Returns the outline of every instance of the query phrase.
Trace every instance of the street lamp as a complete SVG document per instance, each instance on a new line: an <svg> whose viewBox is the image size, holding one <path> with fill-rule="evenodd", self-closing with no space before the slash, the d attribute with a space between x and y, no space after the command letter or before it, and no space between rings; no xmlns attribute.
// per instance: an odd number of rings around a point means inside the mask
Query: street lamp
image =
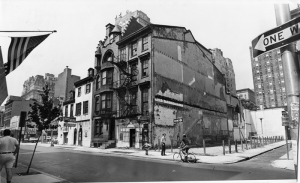
<svg viewBox="0 0 300 183"><path fill-rule="evenodd" d="M262 136L263 134L262 120L263 118L259 118L261 122Z"/></svg>

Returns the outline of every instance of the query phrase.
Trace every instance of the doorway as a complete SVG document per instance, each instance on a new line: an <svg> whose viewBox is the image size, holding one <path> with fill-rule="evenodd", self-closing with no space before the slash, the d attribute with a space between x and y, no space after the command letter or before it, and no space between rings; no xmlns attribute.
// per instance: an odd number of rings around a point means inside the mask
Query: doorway
<svg viewBox="0 0 300 183"><path fill-rule="evenodd" d="M68 144L68 133L63 133L63 144Z"/></svg>
<svg viewBox="0 0 300 183"><path fill-rule="evenodd" d="M78 141L78 145L82 146L82 128L81 126L79 130Z"/></svg>
<svg viewBox="0 0 300 183"><path fill-rule="evenodd" d="M111 119L109 130L109 140L114 140L115 138L115 120L113 119Z"/></svg>
<svg viewBox="0 0 300 183"><path fill-rule="evenodd" d="M77 129L75 127L74 132L74 145L76 145L76 141L77 133Z"/></svg>
<svg viewBox="0 0 300 183"><path fill-rule="evenodd" d="M135 134L136 130L134 129L130 129L130 147L134 147L135 145Z"/></svg>

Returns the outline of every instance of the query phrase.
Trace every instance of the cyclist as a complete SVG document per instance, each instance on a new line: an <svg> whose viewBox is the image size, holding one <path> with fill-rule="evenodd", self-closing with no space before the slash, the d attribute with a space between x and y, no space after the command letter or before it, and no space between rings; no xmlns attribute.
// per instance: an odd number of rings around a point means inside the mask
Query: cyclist
<svg viewBox="0 0 300 183"><path fill-rule="evenodd" d="M187 162L188 160L187 161L188 155L188 150L190 149L189 146L189 142L186 135L187 134L183 134L183 136L180 146L181 149L182 147L182 151L185 156L185 157L184 161Z"/></svg>

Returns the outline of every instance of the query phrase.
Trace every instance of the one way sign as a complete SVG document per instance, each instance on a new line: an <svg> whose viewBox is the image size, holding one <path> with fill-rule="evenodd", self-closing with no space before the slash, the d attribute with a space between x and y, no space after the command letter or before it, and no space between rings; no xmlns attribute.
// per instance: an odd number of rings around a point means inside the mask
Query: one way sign
<svg viewBox="0 0 300 183"><path fill-rule="evenodd" d="M281 47L293 42L294 42L300 39L300 33L299 29L300 25L300 17L298 17L284 24L266 32L262 34L261 34L252 41L253 55L253 57L256 57L264 53L273 49Z"/></svg>

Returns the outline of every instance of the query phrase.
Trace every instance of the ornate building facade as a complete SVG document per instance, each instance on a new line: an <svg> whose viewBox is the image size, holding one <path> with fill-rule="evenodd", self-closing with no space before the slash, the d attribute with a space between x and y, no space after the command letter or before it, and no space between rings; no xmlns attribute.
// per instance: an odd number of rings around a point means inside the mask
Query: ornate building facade
<svg viewBox="0 0 300 183"><path fill-rule="evenodd" d="M36 75L34 78L33 76L29 78L25 81L23 85L23 89L21 97L25 99L25 100L34 99L40 102L41 102L41 98L40 94L43 93L43 87L46 85L48 85L50 89L50 96L54 97L55 85L55 83L57 79L53 74L46 73L44 77L40 75Z"/></svg>

